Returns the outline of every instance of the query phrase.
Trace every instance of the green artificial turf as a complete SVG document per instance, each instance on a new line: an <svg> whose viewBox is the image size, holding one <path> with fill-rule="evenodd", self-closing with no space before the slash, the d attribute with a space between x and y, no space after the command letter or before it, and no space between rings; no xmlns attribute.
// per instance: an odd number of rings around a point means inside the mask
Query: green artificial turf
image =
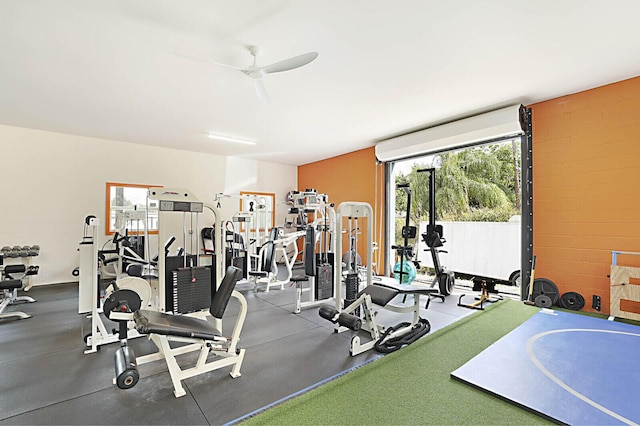
<svg viewBox="0 0 640 426"><path fill-rule="evenodd" d="M475 425L500 424L518 425L529 424L549 424L547 420L532 413L482 391L450 378L450 373L465 363L536 313L539 309L511 300L505 300L489 307L484 311L479 311L427 336L414 344L374 361L319 387L276 406L247 420L247 424L263 424L292 425L312 424L316 425L377 424L391 425L402 424L471 424Z"/></svg>

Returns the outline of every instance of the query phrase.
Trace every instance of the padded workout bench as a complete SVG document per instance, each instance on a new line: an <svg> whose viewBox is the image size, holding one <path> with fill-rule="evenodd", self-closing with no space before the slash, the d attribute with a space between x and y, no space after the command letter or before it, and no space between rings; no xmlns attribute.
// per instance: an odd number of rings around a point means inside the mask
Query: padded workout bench
<svg viewBox="0 0 640 426"><path fill-rule="evenodd" d="M132 315L138 332L147 334L158 348L158 352L136 358L137 365L139 365L165 358L174 387L175 397L185 396L186 392L181 384L182 380L227 366L233 366L230 376L234 378L241 376L240 371L246 349L238 349L237 345L247 312L247 304L243 295L233 289L243 273L240 269L230 266L227 270L222 282L212 298L209 313L217 320L212 322L189 315L177 315L147 310L138 310ZM230 338L222 337L220 322L231 296L235 297L240 303L240 310ZM182 370L177 361L176 356L196 351L200 352L195 366ZM170 342L189 343L186 345L172 348ZM208 363L207 359L211 353L217 356Z"/></svg>
<svg viewBox="0 0 640 426"><path fill-rule="evenodd" d="M13 279L9 280L4 280L0 281L0 290L4 293L2 296L2 300L0 303L0 319L10 318L14 317L18 319L25 319L32 316L20 311L5 312L6 308L10 305L20 300L28 302L35 302L35 300L29 297L25 296L20 297L16 295L18 289L22 288L23 284L21 280L17 279Z"/></svg>
<svg viewBox="0 0 640 426"><path fill-rule="evenodd" d="M29 318L32 316L20 311L5 312L9 305L20 303L34 303L36 300L28 296L17 296L18 289L23 289L24 284L22 280L25 276L34 275L38 273L38 266L14 265L7 265L3 266L1 254L0 256L0 272L2 272L2 278L0 281L0 319L10 318L23 319ZM14 279L14 274L24 274L18 279Z"/></svg>

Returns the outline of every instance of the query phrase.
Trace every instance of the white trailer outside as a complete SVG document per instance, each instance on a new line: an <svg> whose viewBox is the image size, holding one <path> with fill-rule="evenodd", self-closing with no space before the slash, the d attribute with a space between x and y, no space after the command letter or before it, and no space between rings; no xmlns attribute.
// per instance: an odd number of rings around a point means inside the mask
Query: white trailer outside
<svg viewBox="0 0 640 426"><path fill-rule="evenodd" d="M480 278L489 278L504 281L511 281L520 270L521 254L521 225L520 220L513 220L509 222L436 222L443 226L443 231L446 242L443 249L449 253L440 253L440 260L443 266L459 274L463 274ZM418 238L416 250L418 260L421 266L433 267L432 259L428 248L422 239ZM421 235L426 232L427 222L421 222L419 230Z"/></svg>

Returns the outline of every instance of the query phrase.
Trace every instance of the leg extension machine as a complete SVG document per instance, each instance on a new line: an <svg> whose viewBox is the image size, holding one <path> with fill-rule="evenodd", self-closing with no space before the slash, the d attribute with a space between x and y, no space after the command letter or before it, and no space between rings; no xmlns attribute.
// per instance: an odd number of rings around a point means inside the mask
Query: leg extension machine
<svg viewBox="0 0 640 426"><path fill-rule="evenodd" d="M172 315L167 313L148 310L138 310L132 314L138 332L147 334L158 348L159 352L135 358L130 348L124 350L125 356L116 357L116 374L115 383L122 389L130 388L137 382L136 375L131 371L125 371L119 363L118 358L126 360L134 367L157 360L165 359L174 387L174 395L178 398L187 394L181 383L185 379L227 366L232 366L231 377L235 378L240 376L240 370L245 354L245 349L239 349L237 345L247 312L247 304L243 295L233 289L242 275L242 270L229 265L222 282L212 299L209 313L217 320L221 319L229 301L232 296L240 302L240 312L237 318L230 338L223 337L215 323L220 321L210 322L204 319L186 315ZM192 352L200 352L195 367L183 368L178 364L177 356ZM130 375L132 380L121 380L120 374ZM172 347L171 342L187 343L182 346ZM217 355L213 360L207 360L210 354Z"/></svg>

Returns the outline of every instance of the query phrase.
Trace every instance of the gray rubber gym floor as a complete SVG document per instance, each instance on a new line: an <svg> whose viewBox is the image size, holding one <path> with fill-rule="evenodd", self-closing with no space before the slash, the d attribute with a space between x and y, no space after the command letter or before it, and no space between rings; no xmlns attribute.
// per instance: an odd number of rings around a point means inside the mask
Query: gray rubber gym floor
<svg viewBox="0 0 640 426"><path fill-rule="evenodd" d="M331 323L319 317L317 308L309 308L296 315L292 313L295 303L295 287L254 293L253 286L240 284L238 288L247 297L248 313L239 345L247 350L239 379L230 378L228 367L184 381L187 396L175 399L169 374L163 361L140 366L140 382L132 389L120 390L113 384L115 344L103 346L97 353L84 355L85 345L82 338L90 322L78 313L78 283L33 287L28 293L38 302L13 306L8 310L20 310L34 316L23 320L0 320L0 369L1 375L0 424L187 424L192 425L223 424L239 418L380 355L371 351L352 358L349 354L350 332L335 334ZM457 306L458 296L454 293L443 303L437 300L431 302L428 311L422 310L422 316L429 320L433 330L444 327L472 311ZM138 356L155 351L155 346L144 337L129 341ZM408 316L382 311L377 320L387 326L407 320ZM225 328L233 325L232 317L238 313L238 303L232 298L225 314Z"/></svg>

